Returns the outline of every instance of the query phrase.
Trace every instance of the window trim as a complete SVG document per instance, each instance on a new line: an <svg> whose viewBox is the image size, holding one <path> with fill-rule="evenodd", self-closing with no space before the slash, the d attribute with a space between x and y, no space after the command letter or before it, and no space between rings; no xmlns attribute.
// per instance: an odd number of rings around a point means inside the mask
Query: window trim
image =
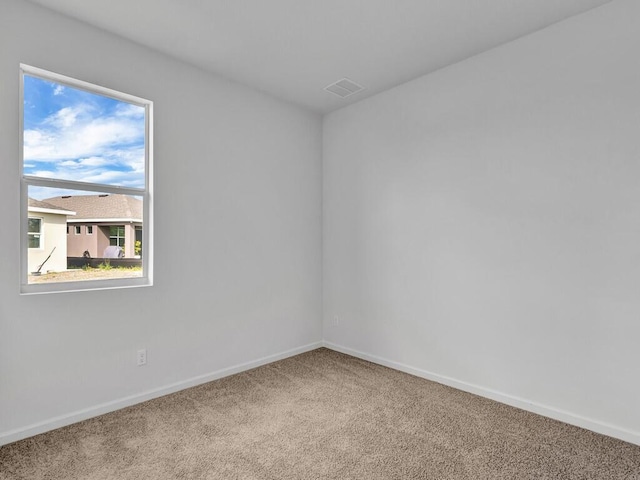
<svg viewBox="0 0 640 480"><path fill-rule="evenodd" d="M85 227L86 231L86 235L93 235L93 225L86 225Z"/></svg>
<svg viewBox="0 0 640 480"><path fill-rule="evenodd" d="M74 234L77 235L81 235L81 225L75 225L74 228Z"/></svg>
<svg viewBox="0 0 640 480"><path fill-rule="evenodd" d="M21 192L20 213L20 294L37 294L140 287L153 285L153 226L153 102L143 98L121 92L63 75L21 63L20 68L19 95L19 156L20 188ZM24 79L25 75L37 77L63 85L108 97L145 108L145 188L135 188L31 176L24 174ZM28 236L27 232L28 206L28 186L37 186L54 188L71 189L103 193L123 194L142 197L143 205L143 242L146 246L142 261L143 277L82 281L28 284Z"/></svg>

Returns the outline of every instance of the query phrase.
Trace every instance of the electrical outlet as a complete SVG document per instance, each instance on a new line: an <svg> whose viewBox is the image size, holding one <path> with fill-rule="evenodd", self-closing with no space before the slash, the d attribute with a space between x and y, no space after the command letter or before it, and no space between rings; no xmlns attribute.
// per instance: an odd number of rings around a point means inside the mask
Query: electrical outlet
<svg viewBox="0 0 640 480"><path fill-rule="evenodd" d="M141 349L137 351L137 365L140 366L146 365L147 361L147 354L146 349Z"/></svg>

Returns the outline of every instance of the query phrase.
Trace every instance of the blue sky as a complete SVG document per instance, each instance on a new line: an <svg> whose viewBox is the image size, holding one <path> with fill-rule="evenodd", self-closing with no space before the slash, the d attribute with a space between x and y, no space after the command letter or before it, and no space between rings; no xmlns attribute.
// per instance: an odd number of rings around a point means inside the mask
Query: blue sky
<svg viewBox="0 0 640 480"><path fill-rule="evenodd" d="M138 106L31 76L25 75L24 80L24 173L32 176L132 187L144 187L145 129L145 109Z"/></svg>

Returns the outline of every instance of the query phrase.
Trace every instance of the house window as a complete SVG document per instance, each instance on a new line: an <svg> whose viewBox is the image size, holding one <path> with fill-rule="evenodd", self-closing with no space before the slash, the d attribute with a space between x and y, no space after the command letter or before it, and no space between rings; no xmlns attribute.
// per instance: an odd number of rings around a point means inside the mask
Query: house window
<svg viewBox="0 0 640 480"><path fill-rule="evenodd" d="M20 153L21 171L21 293L38 293L152 285L153 249L152 231L152 116L153 104L148 100L26 65L21 65ZM92 257L108 256L103 242L106 233L111 246L127 247L127 272L117 269L108 270L110 278L104 278L105 271L92 276L90 268L85 268L80 275L65 275L69 257L80 257L90 248ZM86 235L94 235L93 226L98 225L97 245L69 235L69 221L76 235L80 235L82 224L86 225ZM134 255L134 245L137 239L137 228L141 228L142 242L145 246L145 256ZM58 271L56 275L43 274L36 276L30 273L47 261L43 272ZM44 212L44 219L30 216L33 211ZM47 245L42 240L46 219ZM33 251L46 248L45 253Z"/></svg>
<svg viewBox="0 0 640 480"><path fill-rule="evenodd" d="M32 249L42 249L42 230L43 218L28 217L28 248Z"/></svg>
<svg viewBox="0 0 640 480"><path fill-rule="evenodd" d="M124 248L125 244L125 230L124 226L110 226L110 245L119 247Z"/></svg>

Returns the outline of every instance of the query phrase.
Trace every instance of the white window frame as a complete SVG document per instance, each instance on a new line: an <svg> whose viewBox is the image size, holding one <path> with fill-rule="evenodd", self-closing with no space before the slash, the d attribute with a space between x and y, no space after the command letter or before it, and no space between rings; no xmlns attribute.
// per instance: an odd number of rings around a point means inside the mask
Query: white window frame
<svg viewBox="0 0 640 480"><path fill-rule="evenodd" d="M85 226L86 230L86 235L93 235L93 225L87 225Z"/></svg>
<svg viewBox="0 0 640 480"><path fill-rule="evenodd" d="M20 237L21 252L20 265L20 294L51 293L153 286L153 179L153 102L148 100L28 65L20 64L19 150L19 163L21 196ZM24 75L33 76L74 88L109 97L145 108L145 188L136 188L106 185L83 182L37 177L24 174ZM145 252L142 258L143 277L67 282L37 283L28 284L28 231L27 224L29 215L28 208L28 186L35 186L86 191L109 194L122 194L143 197L143 241Z"/></svg>
<svg viewBox="0 0 640 480"><path fill-rule="evenodd" d="M30 215L27 220L27 250L44 250L44 218L36 216ZM28 231L28 220L35 219L40 220L40 231L38 232L39 238L38 236L39 242L39 247L29 247L28 243L29 236L35 234Z"/></svg>
<svg viewBox="0 0 640 480"><path fill-rule="evenodd" d="M81 235L81 226L79 225L75 225L74 228L74 234L77 235Z"/></svg>

